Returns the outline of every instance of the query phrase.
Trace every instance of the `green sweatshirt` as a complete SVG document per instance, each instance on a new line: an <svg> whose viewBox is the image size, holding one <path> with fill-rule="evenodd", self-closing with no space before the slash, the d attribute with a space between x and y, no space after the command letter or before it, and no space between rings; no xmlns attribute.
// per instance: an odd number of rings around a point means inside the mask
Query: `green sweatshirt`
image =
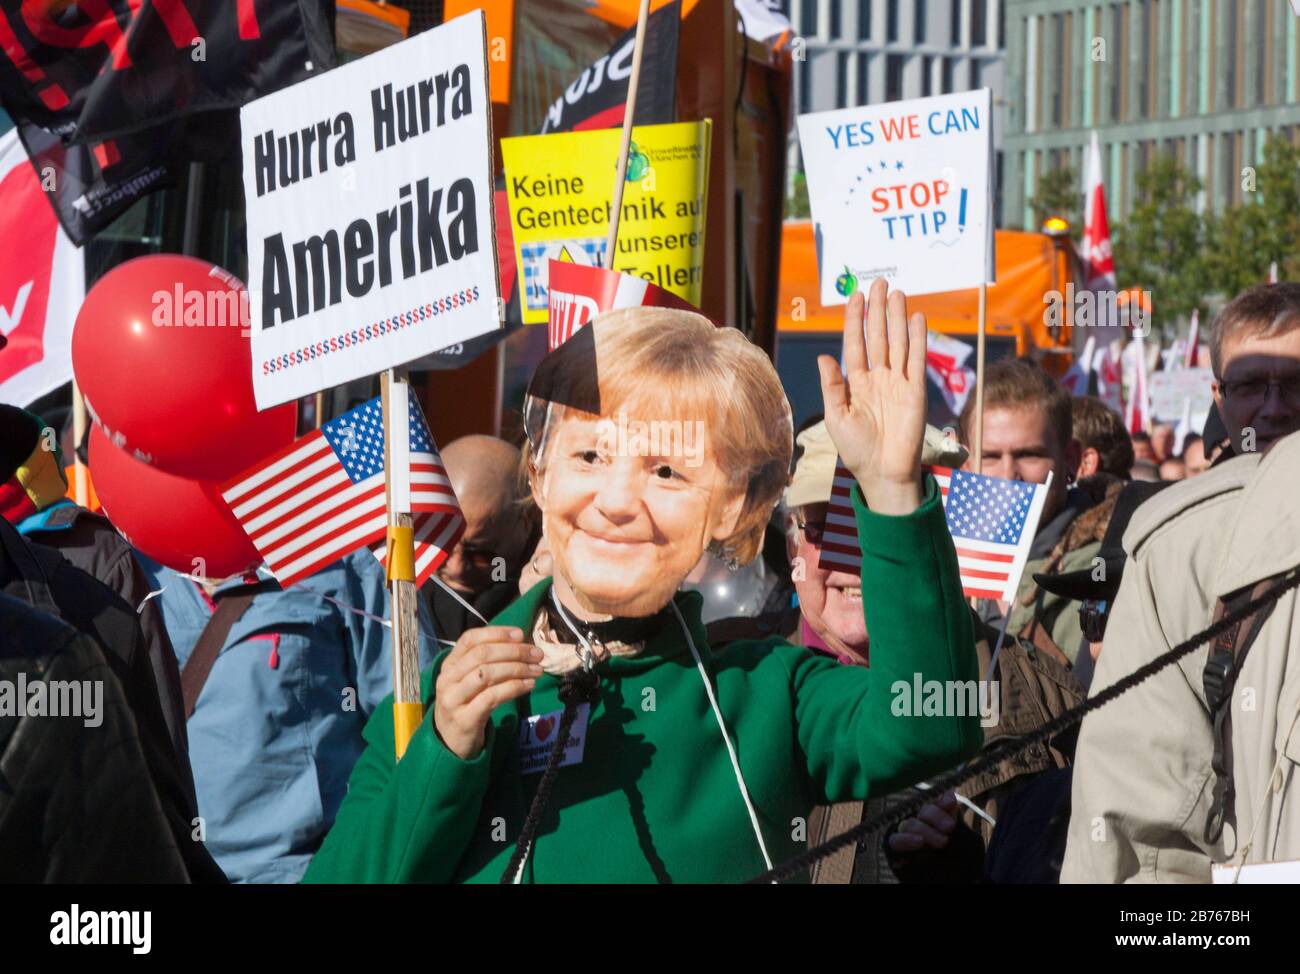
<svg viewBox="0 0 1300 974"><path fill-rule="evenodd" d="M911 516L891 517L871 513L855 487L854 504L864 559L860 578L871 639L871 668L850 667L775 640L737 642L715 652L706 644L699 593L680 593L674 598L709 673L773 862L778 863L805 849L807 815L818 804L883 795L947 768L976 752L983 741L978 716L894 716L892 686L904 680L910 702L913 680L977 680L971 624L959 581L957 561L933 479L927 476L926 500ZM524 882L735 882L754 877L765 867L721 733L681 627L674 618L636 658L612 658L599 665L602 698L591 708L581 761L561 768L523 876ZM392 707L379 705L364 731L369 746L354 769L338 818L305 875L304 882L497 882L506 867L541 774L520 772L521 720L562 710L554 677L542 675L529 696L494 710L481 754L464 762L442 744L432 723L433 685L445 653L422 679L426 713L400 763L395 763ZM536 586L493 620L529 632L550 586L549 579Z"/></svg>

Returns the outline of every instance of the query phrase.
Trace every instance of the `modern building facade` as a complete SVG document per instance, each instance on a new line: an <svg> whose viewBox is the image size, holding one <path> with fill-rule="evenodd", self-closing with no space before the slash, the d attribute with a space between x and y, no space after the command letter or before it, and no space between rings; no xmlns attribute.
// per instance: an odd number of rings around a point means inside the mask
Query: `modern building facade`
<svg viewBox="0 0 1300 974"><path fill-rule="evenodd" d="M784 8L803 40L803 60L796 61L794 101L798 114L989 87L993 92L995 115L994 129L995 147L1005 126L1006 105L1003 98L1004 0L784 0ZM789 174L799 169L797 137L792 136Z"/></svg>
<svg viewBox="0 0 1300 974"><path fill-rule="evenodd" d="M1244 168L1255 163L1270 132L1300 139L1300 40L1296 15L1282 0L1131 0L1096 2L1073 0L1007 0L1006 79L1004 214L1006 224L1033 229L1030 202L1043 173L1068 166L1082 174L1086 147L1095 127L1101 143L1109 216L1122 219L1134 201L1135 176L1158 154L1171 154L1199 177L1204 186L1197 205L1210 209L1241 202Z"/></svg>

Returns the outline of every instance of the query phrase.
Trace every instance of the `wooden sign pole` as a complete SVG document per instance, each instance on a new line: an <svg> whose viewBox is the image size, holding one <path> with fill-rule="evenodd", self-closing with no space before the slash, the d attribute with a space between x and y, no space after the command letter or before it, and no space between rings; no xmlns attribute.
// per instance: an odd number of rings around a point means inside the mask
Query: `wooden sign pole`
<svg viewBox="0 0 1300 974"><path fill-rule="evenodd" d="M982 464L983 442L982 444L986 329L987 284L982 282L979 287L976 363L977 377L975 395L973 441L971 445L972 461L972 469L977 473L982 473Z"/></svg>
<svg viewBox="0 0 1300 974"><path fill-rule="evenodd" d="M410 388L403 368L387 370L380 376L384 432L384 462L388 524L386 560L391 606L393 666L395 753L399 761L423 716L420 691L418 614L411 505L410 466Z"/></svg>
<svg viewBox="0 0 1300 974"><path fill-rule="evenodd" d="M605 258L605 269L613 269L618 231L635 113L636 100L644 48L649 10L649 0L640 0L634 50L622 131L620 152L618 160Z"/></svg>
<svg viewBox="0 0 1300 974"><path fill-rule="evenodd" d="M72 386L73 424L74 440L74 499L78 506L85 507L89 506L89 487L88 472L77 451L86 435L88 418L84 399L74 379Z"/></svg>

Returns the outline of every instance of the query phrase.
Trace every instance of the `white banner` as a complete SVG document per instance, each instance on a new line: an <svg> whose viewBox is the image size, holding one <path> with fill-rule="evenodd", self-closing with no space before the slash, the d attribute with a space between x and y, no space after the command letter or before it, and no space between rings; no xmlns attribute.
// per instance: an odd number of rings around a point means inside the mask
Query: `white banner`
<svg viewBox="0 0 1300 974"><path fill-rule="evenodd" d="M1154 419L1159 422L1177 422L1181 420L1186 406L1190 403L1189 421L1191 430L1198 431L1202 429L1213 401L1213 374L1210 368L1180 368L1168 371L1160 371L1149 374L1151 409Z"/></svg>
<svg viewBox="0 0 1300 974"><path fill-rule="evenodd" d="M991 91L980 90L916 100L885 103L798 116L798 130L818 244L821 302L825 305L843 304L855 290L866 291L875 277L911 295L974 287L995 280L991 199Z"/></svg>
<svg viewBox="0 0 1300 974"><path fill-rule="evenodd" d="M253 378L260 410L412 360L500 328L494 226L490 104L486 68L486 29L482 11L475 11L398 44L248 104L241 111L251 301Z"/></svg>
<svg viewBox="0 0 1300 974"><path fill-rule="evenodd" d="M0 332L8 342L0 352L0 402L22 406L72 380L70 335L84 295L84 257L62 230L17 134L14 130L0 138Z"/></svg>

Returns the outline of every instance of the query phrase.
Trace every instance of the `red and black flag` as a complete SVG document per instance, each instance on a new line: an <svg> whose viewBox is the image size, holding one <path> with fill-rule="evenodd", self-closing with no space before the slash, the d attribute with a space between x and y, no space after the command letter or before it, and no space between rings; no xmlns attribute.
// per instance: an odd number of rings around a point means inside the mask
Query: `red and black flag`
<svg viewBox="0 0 1300 974"><path fill-rule="evenodd" d="M0 102L17 124L25 146L69 236L80 245L140 197L168 181L176 165L193 158L213 159L238 146L235 111L243 103L335 65L331 0L34 0L0 0Z"/></svg>

